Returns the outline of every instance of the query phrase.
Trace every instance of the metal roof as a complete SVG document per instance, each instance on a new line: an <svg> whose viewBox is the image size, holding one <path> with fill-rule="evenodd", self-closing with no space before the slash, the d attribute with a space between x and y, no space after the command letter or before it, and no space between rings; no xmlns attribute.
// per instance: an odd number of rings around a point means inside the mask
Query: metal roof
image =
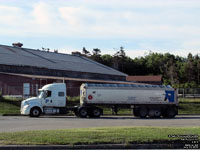
<svg viewBox="0 0 200 150"><path fill-rule="evenodd" d="M63 80L67 81L68 80L72 81L85 82L99 83L103 83L118 84L135 84L139 85L137 84L143 85L143 83L138 83L123 81L117 81L103 80L87 79L81 78L77 78L63 77L51 76L35 75L22 74L10 73L0 72L0 74L10 75L22 77L31 78L49 80L47 79L59 80Z"/></svg>
<svg viewBox="0 0 200 150"><path fill-rule="evenodd" d="M94 73L112 75L123 76L127 76L127 75L123 73L111 68L99 63L82 56L72 55L60 53L50 52L38 50L23 48L14 47L10 46L0 45L0 64L8 65L21 66L27 66L41 68L54 69L59 70L72 71L81 72Z"/></svg>

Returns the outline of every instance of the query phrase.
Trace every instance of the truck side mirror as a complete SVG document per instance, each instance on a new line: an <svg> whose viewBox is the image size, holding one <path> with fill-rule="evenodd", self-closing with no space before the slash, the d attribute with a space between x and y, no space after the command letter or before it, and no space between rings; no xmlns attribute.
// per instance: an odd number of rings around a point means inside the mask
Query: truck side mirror
<svg viewBox="0 0 200 150"><path fill-rule="evenodd" d="M44 91L44 98L48 97L47 96L47 91Z"/></svg>

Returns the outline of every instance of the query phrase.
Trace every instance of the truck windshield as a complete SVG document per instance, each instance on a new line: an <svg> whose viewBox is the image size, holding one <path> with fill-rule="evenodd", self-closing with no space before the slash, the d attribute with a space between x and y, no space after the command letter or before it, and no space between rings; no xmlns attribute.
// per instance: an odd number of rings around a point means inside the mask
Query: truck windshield
<svg viewBox="0 0 200 150"><path fill-rule="evenodd" d="M39 96L37 97L42 98L44 97L44 95L45 92L44 91L40 91Z"/></svg>

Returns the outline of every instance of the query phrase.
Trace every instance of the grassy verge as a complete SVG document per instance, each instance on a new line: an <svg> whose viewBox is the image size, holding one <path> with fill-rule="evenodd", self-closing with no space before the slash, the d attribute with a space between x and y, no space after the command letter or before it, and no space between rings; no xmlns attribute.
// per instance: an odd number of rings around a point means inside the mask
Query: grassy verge
<svg viewBox="0 0 200 150"><path fill-rule="evenodd" d="M3 96L2 98L7 101L22 101L22 98L20 97L15 97Z"/></svg>
<svg viewBox="0 0 200 150"><path fill-rule="evenodd" d="M180 103L179 106L179 110L178 108L179 114L200 114L200 104L196 104L186 103Z"/></svg>
<svg viewBox="0 0 200 150"><path fill-rule="evenodd" d="M20 112L20 107L13 104L12 104L5 102L0 102L0 115L3 114L19 114Z"/></svg>
<svg viewBox="0 0 200 150"><path fill-rule="evenodd" d="M54 145L65 145L70 144L74 145L87 144L111 144L109 143L116 144L145 143L150 143L158 141L170 142L177 141L181 141L181 138L176 137L176 138L169 137L169 135L200 135L200 127L185 127L181 128L163 127L115 127L111 128L105 127L103 128L98 128L76 129L59 130L39 131L29 131L25 132L5 133L0 133L0 144L9 145L17 144L18 145L49 145L53 144ZM199 138L196 139L199 141Z"/></svg>
<svg viewBox="0 0 200 150"><path fill-rule="evenodd" d="M179 98L179 114L200 114L200 98Z"/></svg>
<svg viewBox="0 0 200 150"><path fill-rule="evenodd" d="M179 98L178 101L179 99L179 103L200 103L200 98Z"/></svg>

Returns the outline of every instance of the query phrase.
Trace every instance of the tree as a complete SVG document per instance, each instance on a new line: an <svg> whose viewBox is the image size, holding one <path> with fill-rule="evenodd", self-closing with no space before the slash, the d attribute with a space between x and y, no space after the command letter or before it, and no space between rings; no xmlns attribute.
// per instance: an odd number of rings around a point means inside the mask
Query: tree
<svg viewBox="0 0 200 150"><path fill-rule="evenodd" d="M85 47L83 47L82 52L83 54L87 56L91 54L90 53L88 50L87 51Z"/></svg>
<svg viewBox="0 0 200 150"><path fill-rule="evenodd" d="M93 55L100 55L101 51L100 49L96 48L94 48L92 52L93 52Z"/></svg>
<svg viewBox="0 0 200 150"><path fill-rule="evenodd" d="M110 55L106 54L101 56L102 60L102 62L103 64L108 66L111 67L112 67L113 63L113 57Z"/></svg>
<svg viewBox="0 0 200 150"><path fill-rule="evenodd" d="M126 53L125 52L124 47L121 46L119 51L117 51L114 55L114 57L118 57L125 58L126 57Z"/></svg>
<svg viewBox="0 0 200 150"><path fill-rule="evenodd" d="M102 60L100 52L101 54L101 50L97 48L94 48L92 52L94 54L90 56L90 58L100 63L102 63Z"/></svg>
<svg viewBox="0 0 200 150"><path fill-rule="evenodd" d="M165 72L168 78L171 85L176 84L178 84L178 80L177 79L178 75L177 70L176 61L174 56L173 54L170 58L170 59L165 66L166 70L166 72Z"/></svg>
<svg viewBox="0 0 200 150"><path fill-rule="evenodd" d="M189 53L187 58L187 62L185 66L185 69L188 80L188 82L191 82L195 80L195 72L194 59L191 53Z"/></svg>
<svg viewBox="0 0 200 150"><path fill-rule="evenodd" d="M114 68L123 72L125 72L124 67L125 63L124 65L126 57L126 56L125 52L124 47L121 46L119 51L116 52L113 56L113 66Z"/></svg>

